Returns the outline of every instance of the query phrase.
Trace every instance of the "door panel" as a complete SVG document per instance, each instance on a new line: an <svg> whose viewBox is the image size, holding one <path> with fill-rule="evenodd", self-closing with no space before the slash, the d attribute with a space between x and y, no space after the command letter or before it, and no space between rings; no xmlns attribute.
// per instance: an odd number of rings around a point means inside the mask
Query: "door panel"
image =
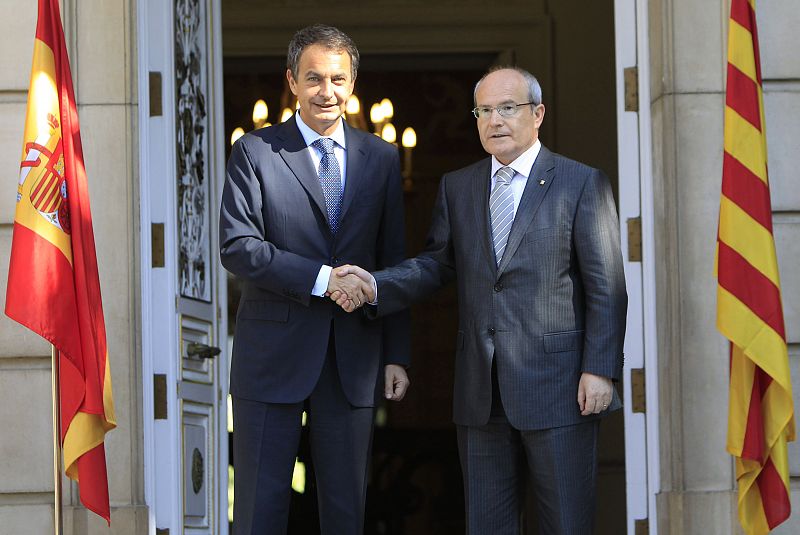
<svg viewBox="0 0 800 535"><path fill-rule="evenodd" d="M218 487L215 466L220 458L219 453L220 432L217 415L221 413L216 389L218 363L216 357L213 314L204 319L180 313L181 364L177 395L181 401L180 421L182 438L181 461L183 472L181 491L182 496L184 533L209 535L219 533L215 526L214 504L223 490ZM182 299L183 308L194 308L201 312L205 310L211 311L209 306L197 306Z"/></svg>
<svg viewBox="0 0 800 535"><path fill-rule="evenodd" d="M658 390L658 362L656 352L653 211L650 127L649 54L647 28L647 2L643 0L615 0L615 22L618 150L620 190L619 207L626 280L629 297L625 354L624 382L627 519L627 533L657 533L656 495L659 491Z"/></svg>
<svg viewBox="0 0 800 535"><path fill-rule="evenodd" d="M153 240L151 232L141 232L142 286L142 341L145 453L145 497L150 513L150 527L176 533L212 535L227 534L227 430L226 419L227 375L226 326L219 305L226 302L226 287L218 256L216 211L222 186L224 150L222 126L220 0L146 0L137 4L139 61L140 101L141 229L163 228L163 240ZM153 385L155 376L166 376L166 399L156 399Z"/></svg>
<svg viewBox="0 0 800 535"><path fill-rule="evenodd" d="M198 383L213 385L216 379L215 375L216 367L214 356L203 356L202 351L213 352L206 349L218 349L215 345L213 333L214 329L213 321L205 320L183 314L180 316L181 342L181 380L192 381Z"/></svg>
<svg viewBox="0 0 800 535"><path fill-rule="evenodd" d="M214 503L219 493L214 467L217 458L215 444L215 419L214 404L189 401L185 399L181 402L183 471L182 485L183 503L183 519L184 533L199 534L220 533L215 527L215 510ZM213 392L210 387L203 387L210 394L209 401L213 401Z"/></svg>

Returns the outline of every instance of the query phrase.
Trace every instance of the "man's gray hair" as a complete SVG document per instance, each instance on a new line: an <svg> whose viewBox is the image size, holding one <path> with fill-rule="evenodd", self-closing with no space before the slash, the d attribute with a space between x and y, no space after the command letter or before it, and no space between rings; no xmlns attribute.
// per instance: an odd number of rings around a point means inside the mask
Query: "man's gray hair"
<svg viewBox="0 0 800 535"><path fill-rule="evenodd" d="M292 73L293 77L297 80L300 57L305 48L317 44L333 51L345 51L349 54L351 62L351 71L352 79L355 80L359 64L359 52L353 40L346 34L337 28L321 24L317 24L303 28L296 32L289 44L287 56L287 67Z"/></svg>
<svg viewBox="0 0 800 535"><path fill-rule="evenodd" d="M525 70L515 66L495 66L485 73L477 83L474 88L473 97L474 105L477 106L476 95L479 86L488 75L501 70L513 70L520 74L525 80L526 84L528 87L528 101L533 103L537 106L542 103L542 90L538 81L534 75Z"/></svg>

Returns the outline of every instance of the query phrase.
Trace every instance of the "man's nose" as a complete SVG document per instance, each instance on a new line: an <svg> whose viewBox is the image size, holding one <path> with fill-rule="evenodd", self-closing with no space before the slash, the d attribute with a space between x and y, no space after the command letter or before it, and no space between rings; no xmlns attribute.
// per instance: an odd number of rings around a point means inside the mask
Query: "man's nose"
<svg viewBox="0 0 800 535"><path fill-rule="evenodd" d="M490 113L489 121L493 125L500 125L504 123L504 117L500 115L500 114L497 108L493 108Z"/></svg>
<svg viewBox="0 0 800 535"><path fill-rule="evenodd" d="M333 93L333 82L329 79L323 79L320 85L319 95L326 98L330 97Z"/></svg>

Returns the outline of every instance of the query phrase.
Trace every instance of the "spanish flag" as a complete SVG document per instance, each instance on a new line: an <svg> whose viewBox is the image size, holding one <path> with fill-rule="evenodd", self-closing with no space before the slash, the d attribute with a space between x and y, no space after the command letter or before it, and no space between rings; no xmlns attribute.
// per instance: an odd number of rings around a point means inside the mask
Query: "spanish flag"
<svg viewBox="0 0 800 535"><path fill-rule="evenodd" d="M772 227L762 87L754 0L732 0L730 10L722 188L717 246L717 325L722 334L730 340L730 378L727 450L735 457L740 523L748 535L767 534L790 516L789 474L787 444L795 438L792 392L777 262Z"/></svg>
<svg viewBox="0 0 800 535"><path fill-rule="evenodd" d="M10 317L48 340L58 352L57 367L60 395L61 439L66 475L79 482L81 500L86 507L110 522L110 513L104 444L105 434L116 425L115 420L102 305L88 192L73 85L57 0L40 0L19 177L5 312Z"/></svg>

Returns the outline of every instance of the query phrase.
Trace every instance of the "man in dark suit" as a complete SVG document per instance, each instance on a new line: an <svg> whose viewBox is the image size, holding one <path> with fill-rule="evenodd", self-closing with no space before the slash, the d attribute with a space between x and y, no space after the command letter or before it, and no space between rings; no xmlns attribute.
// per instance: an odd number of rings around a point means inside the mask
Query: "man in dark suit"
<svg viewBox="0 0 800 535"><path fill-rule="evenodd" d="M290 487L300 434L302 411L307 410L322 535L362 534L363 530L366 480L372 437L372 423L380 371L384 367L385 397L401 400L408 384L405 367L409 353L407 313L395 314L376 324L358 315L348 315L324 296L341 287L360 303L363 283L356 277L334 277L331 272L346 263L356 263L375 270L390 266L404 259L403 201L398 149L373 135L347 126L342 119L348 97L352 94L360 55L349 37L335 28L318 25L299 30L289 45L287 79L300 104L299 112L285 123L251 132L237 141L229 159L220 215L221 260L225 268L242 280L242 297L238 308L230 376L235 428L233 446L235 477L234 534L267 535L286 533L290 498Z"/></svg>
<svg viewBox="0 0 800 535"><path fill-rule="evenodd" d="M377 315L391 314L426 296L457 277L459 310L455 377L454 412L465 487L468 527L470 535L518 535L526 476L537 500L540 533L584 535L592 531L595 498L596 452L599 418L620 406L611 382L621 377L627 303L617 217L611 187L602 172L548 151L537 139L544 114L539 83L530 73L513 67L489 71L475 86L475 114L482 146L492 157L442 177L425 250L417 257L374 275L377 285ZM338 291L331 296L348 310L356 306ZM369 273L353 266L344 272L369 280Z"/></svg>

